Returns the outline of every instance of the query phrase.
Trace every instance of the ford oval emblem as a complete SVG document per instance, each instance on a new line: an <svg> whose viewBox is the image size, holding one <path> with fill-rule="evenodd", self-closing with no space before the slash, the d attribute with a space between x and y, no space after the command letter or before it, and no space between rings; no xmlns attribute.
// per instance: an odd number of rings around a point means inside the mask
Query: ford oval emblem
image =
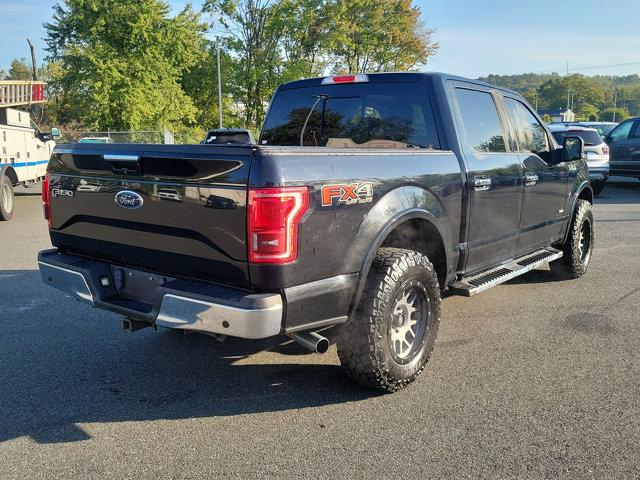
<svg viewBox="0 0 640 480"><path fill-rule="evenodd" d="M143 204L143 197L137 193L132 191L127 190L123 190L118 192L115 196L114 200L117 205L125 209L136 209L140 208Z"/></svg>

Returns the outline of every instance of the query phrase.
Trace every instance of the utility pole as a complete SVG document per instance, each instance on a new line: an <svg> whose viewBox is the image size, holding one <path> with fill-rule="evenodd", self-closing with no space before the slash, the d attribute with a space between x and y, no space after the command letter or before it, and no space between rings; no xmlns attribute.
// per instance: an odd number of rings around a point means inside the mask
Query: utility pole
<svg viewBox="0 0 640 480"><path fill-rule="evenodd" d="M37 70L35 53L35 49L30 40L28 39L27 38L28 45L29 45L32 63L32 77L34 81L38 81L37 74Z"/></svg>
<svg viewBox="0 0 640 480"><path fill-rule="evenodd" d="M567 96L567 110L569 110L571 105L571 89L568 89Z"/></svg>
<svg viewBox="0 0 640 480"><path fill-rule="evenodd" d="M614 89L614 99L613 116L612 121L615 123L617 107L617 91L618 90Z"/></svg>
<svg viewBox="0 0 640 480"><path fill-rule="evenodd" d="M216 38L217 62L218 91L219 115L219 128L222 129L223 127L222 102L222 95L221 76L220 53L220 43L219 38Z"/></svg>
<svg viewBox="0 0 640 480"><path fill-rule="evenodd" d="M574 102L575 98L575 94L573 91L571 94L571 109L573 112L574 108L575 103Z"/></svg>
<svg viewBox="0 0 640 480"><path fill-rule="evenodd" d="M536 91L535 107L536 112L538 112L538 107L539 93L537 92Z"/></svg>

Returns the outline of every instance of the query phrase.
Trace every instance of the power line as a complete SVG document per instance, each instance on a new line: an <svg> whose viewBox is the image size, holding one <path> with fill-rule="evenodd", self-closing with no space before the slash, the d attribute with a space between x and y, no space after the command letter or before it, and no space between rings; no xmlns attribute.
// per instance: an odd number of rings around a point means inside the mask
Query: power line
<svg viewBox="0 0 640 480"><path fill-rule="evenodd" d="M512 75L526 74L529 73L533 74L554 73L559 73L561 70L566 72L577 71L596 69L629 66L640 65L640 61L633 61L635 62L630 62L606 65L586 66L570 68L564 68L541 70L511 74ZM508 74L502 74L505 75L510 75Z"/></svg>

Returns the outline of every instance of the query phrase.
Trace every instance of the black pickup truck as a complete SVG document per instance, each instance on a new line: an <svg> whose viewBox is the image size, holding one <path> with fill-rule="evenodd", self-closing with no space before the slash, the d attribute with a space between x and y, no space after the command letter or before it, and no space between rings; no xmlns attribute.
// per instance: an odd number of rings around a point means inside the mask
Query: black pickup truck
<svg viewBox="0 0 640 480"><path fill-rule="evenodd" d="M336 76L285 83L276 90L257 145L59 145L53 153L43 191L44 208L54 249L39 253L39 266L45 282L90 305L123 315L126 330L158 326L254 339L286 334L319 354L329 348L328 336L336 340L338 355L347 373L362 384L391 392L413 381L422 371L433 348L440 319L441 290L472 295L547 263L563 277L578 277L586 272L592 252L594 235L593 196L580 138L567 137L560 147L525 99L515 93L477 81L441 74L395 73Z"/></svg>

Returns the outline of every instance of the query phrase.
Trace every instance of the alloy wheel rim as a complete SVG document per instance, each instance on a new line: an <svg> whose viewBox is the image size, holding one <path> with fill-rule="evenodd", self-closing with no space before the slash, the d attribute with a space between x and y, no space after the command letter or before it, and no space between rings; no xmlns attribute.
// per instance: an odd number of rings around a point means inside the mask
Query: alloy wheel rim
<svg viewBox="0 0 640 480"><path fill-rule="evenodd" d="M580 231L579 245L579 249L580 259L583 264L587 264L589 260L590 256L591 238L591 225L589 221L585 220L582 225Z"/></svg>
<svg viewBox="0 0 640 480"><path fill-rule="evenodd" d="M5 183L2 187L2 196L4 208L6 212L11 212L13 207L12 202L13 204L13 199L11 194L10 187Z"/></svg>
<svg viewBox="0 0 640 480"><path fill-rule="evenodd" d="M391 314L391 320L389 326L389 345L391 354L396 361L403 364L411 361L421 349L422 342L431 316L431 303L424 286L419 281L409 281L398 292Z"/></svg>

